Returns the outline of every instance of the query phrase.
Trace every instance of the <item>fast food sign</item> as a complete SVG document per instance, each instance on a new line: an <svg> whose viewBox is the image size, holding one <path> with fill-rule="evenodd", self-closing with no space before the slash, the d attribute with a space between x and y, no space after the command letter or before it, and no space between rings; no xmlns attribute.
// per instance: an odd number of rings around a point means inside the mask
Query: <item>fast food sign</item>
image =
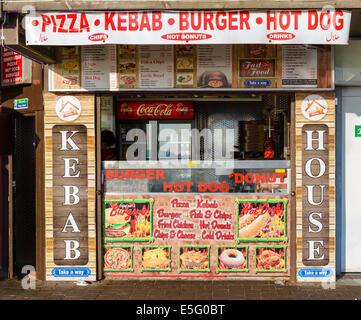
<svg viewBox="0 0 361 320"><path fill-rule="evenodd" d="M81 45L104 44L216 44L239 43L296 44L348 44L351 15L351 12L340 10L313 10L251 11L236 11L193 11L171 12L159 11L147 12L143 11L113 12L93 12L89 13L81 12L72 13L46 12L26 15L26 37L27 45Z"/></svg>

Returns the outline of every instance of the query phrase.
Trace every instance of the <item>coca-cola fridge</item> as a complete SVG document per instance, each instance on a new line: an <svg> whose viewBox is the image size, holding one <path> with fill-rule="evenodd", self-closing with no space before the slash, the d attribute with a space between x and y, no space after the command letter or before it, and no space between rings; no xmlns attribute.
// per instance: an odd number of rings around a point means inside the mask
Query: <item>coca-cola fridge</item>
<svg viewBox="0 0 361 320"><path fill-rule="evenodd" d="M117 147L119 151L119 160L150 160L173 159L191 159L191 130L194 125L194 113L193 102L187 101L173 101L171 102L118 102L117 107Z"/></svg>

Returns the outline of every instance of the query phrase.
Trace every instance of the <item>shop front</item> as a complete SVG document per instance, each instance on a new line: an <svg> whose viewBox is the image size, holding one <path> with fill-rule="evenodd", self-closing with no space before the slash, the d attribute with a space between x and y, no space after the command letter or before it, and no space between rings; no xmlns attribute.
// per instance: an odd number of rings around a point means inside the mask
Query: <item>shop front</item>
<svg viewBox="0 0 361 320"><path fill-rule="evenodd" d="M48 69L48 92L44 93L46 280L140 278L222 278L283 279L295 281L335 281L335 108L333 66L333 44L346 44L351 14L344 11L299 11L257 11L107 12L62 14L47 12L27 16L27 42L31 45L57 46L58 62Z"/></svg>

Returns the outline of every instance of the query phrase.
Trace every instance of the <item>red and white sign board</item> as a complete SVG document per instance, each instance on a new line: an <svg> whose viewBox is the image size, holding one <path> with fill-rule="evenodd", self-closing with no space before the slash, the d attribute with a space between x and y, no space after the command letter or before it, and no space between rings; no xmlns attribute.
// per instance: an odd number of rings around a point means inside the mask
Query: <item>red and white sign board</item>
<svg viewBox="0 0 361 320"><path fill-rule="evenodd" d="M250 11L200 11L164 12L160 11L146 12L112 12L72 13L46 12L33 14L26 16L26 37L27 45L80 45L103 44L224 44L248 43L299 44L348 44L351 16L350 12L339 10L283 10L262 12Z"/></svg>
<svg viewBox="0 0 361 320"><path fill-rule="evenodd" d="M170 102L119 102L117 106L117 118L120 119L193 119L194 113L193 102L189 101L172 101Z"/></svg>
<svg viewBox="0 0 361 320"><path fill-rule="evenodd" d="M31 83L32 79L32 62L28 59L10 49L6 47L2 47L2 69L1 82L2 86L16 85L19 84Z"/></svg>

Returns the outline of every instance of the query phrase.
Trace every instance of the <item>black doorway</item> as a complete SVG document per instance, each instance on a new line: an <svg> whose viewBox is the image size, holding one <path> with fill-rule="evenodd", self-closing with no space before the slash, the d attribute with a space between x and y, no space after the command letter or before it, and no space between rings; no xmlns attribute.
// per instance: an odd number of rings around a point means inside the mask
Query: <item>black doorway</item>
<svg viewBox="0 0 361 320"><path fill-rule="evenodd" d="M35 116L26 116L18 115L15 117L14 130L14 140L13 173L13 202L14 236L13 240L14 256L14 273L20 273L23 266L26 265L36 266L36 197L35 168L36 164L35 157L36 144L37 146L35 131Z"/></svg>

